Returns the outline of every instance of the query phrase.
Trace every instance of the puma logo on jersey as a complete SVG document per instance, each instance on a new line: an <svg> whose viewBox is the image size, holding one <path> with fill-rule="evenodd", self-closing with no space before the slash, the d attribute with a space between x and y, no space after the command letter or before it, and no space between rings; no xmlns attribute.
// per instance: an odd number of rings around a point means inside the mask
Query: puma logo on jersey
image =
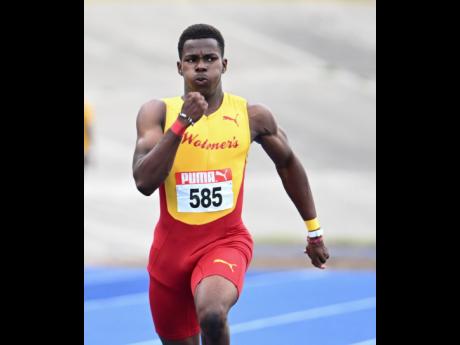
<svg viewBox="0 0 460 345"><path fill-rule="evenodd" d="M222 176L225 180L226 182L227 180L227 175L226 177L227 171L227 169L225 169L224 172L225 173L223 173L219 171L215 171L215 175L218 176Z"/></svg>
<svg viewBox="0 0 460 345"><path fill-rule="evenodd" d="M176 172L176 185L193 184L200 184L217 183L231 181L232 179L232 170L229 168L225 168L227 169L204 171L188 172Z"/></svg>
<svg viewBox="0 0 460 345"><path fill-rule="evenodd" d="M239 115L240 114L236 114L235 118L229 117L231 116L224 115L223 118L224 120L228 120L234 122L239 128L239 125L237 121L237 119Z"/></svg>
<svg viewBox="0 0 460 345"><path fill-rule="evenodd" d="M232 272L234 272L233 267L234 265L235 267L238 265L229 263L227 261L220 259L216 259L212 262L217 263L222 263L226 265L228 265Z"/></svg>

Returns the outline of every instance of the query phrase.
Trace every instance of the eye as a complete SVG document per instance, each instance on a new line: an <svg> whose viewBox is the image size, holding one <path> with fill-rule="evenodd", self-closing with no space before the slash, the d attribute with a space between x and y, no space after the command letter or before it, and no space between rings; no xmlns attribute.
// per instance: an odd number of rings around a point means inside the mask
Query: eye
<svg viewBox="0 0 460 345"><path fill-rule="evenodd" d="M217 60L217 57L213 55L207 55L209 56L205 56L205 58L204 58L206 62L211 63L212 63L212 62Z"/></svg>

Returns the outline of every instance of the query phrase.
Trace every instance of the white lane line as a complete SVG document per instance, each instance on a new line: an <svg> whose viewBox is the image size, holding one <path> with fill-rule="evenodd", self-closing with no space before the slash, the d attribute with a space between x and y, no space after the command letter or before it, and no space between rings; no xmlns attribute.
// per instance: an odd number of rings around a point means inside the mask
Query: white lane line
<svg viewBox="0 0 460 345"><path fill-rule="evenodd" d="M155 339L157 340L151 340L127 344L128 345L162 345L162 343L160 339Z"/></svg>
<svg viewBox="0 0 460 345"><path fill-rule="evenodd" d="M120 271L116 270L112 271L112 270L96 272L91 272L85 273L84 279L84 283L85 287L100 284L111 284L140 279L146 279L147 275L147 268L142 270L132 270L134 271L124 270Z"/></svg>
<svg viewBox="0 0 460 345"><path fill-rule="evenodd" d="M132 294L102 299L97 299L91 300L84 302L84 313L88 312L112 308L116 308L137 305L148 304L149 300L148 293L144 292L142 293Z"/></svg>
<svg viewBox="0 0 460 345"><path fill-rule="evenodd" d="M365 341L351 344L352 345L375 345L376 343L376 339L374 338L375 339L370 339Z"/></svg>
<svg viewBox="0 0 460 345"><path fill-rule="evenodd" d="M343 314L361 310L374 308L377 300L373 297L349 302L330 305L323 307L314 308L296 312L284 314L272 317L264 318L234 325L230 327L232 334L256 330L302 321Z"/></svg>
<svg viewBox="0 0 460 345"><path fill-rule="evenodd" d="M278 272L262 274L253 277L249 277L245 285L245 288L249 288L294 282L298 281L320 279L328 276L328 272L298 271L289 271L285 272ZM86 312L106 309L107 308L116 308L143 304L148 302L148 293L144 292L140 293L119 296L108 298L94 299L84 302L84 311Z"/></svg>
<svg viewBox="0 0 460 345"><path fill-rule="evenodd" d="M229 326L231 334L243 333L244 332L258 330L271 327L288 324L296 322L338 315L363 310L375 308L376 302L375 297L372 297L344 303L335 304L322 307L308 309L296 312L283 314L272 317L258 319ZM128 345L157 345L162 343L157 339L127 344Z"/></svg>

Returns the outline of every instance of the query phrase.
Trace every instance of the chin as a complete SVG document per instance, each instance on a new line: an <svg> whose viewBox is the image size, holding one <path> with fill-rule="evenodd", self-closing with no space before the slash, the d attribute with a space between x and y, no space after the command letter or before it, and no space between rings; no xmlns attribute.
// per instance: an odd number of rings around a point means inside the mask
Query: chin
<svg viewBox="0 0 460 345"><path fill-rule="evenodd" d="M188 85L188 89L193 92L199 92L204 96L210 95L214 93L216 90L218 86L218 84L216 85L212 84L204 85L197 85L192 82Z"/></svg>
<svg viewBox="0 0 460 345"><path fill-rule="evenodd" d="M191 88L191 91L198 92L199 92L204 96L212 93L212 88L208 86L193 86L195 87Z"/></svg>

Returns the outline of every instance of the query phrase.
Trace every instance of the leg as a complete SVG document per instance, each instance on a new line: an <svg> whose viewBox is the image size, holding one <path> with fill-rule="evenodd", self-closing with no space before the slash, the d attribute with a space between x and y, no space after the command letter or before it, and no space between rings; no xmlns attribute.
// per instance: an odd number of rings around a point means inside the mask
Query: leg
<svg viewBox="0 0 460 345"><path fill-rule="evenodd" d="M204 345L228 345L230 342L229 331L227 323L227 315L230 309L236 302L242 290L243 286L244 277L248 263L248 256L238 248L219 247L214 249L202 257L198 262L192 274L191 287L194 297L196 312L201 329L202 335L202 341Z"/></svg>
<svg viewBox="0 0 460 345"><path fill-rule="evenodd" d="M226 345L230 344L229 330L227 323L227 316L230 309L236 302L238 298L238 291L235 285L227 279L220 276L215 275L204 278L199 284L196 289L195 296L195 303L199 322L201 326L203 345Z"/></svg>
<svg viewBox="0 0 460 345"><path fill-rule="evenodd" d="M164 345L199 345L199 335L200 331L195 309L194 299L187 282L182 287L178 282L177 286L168 286L164 285L151 276L150 277L149 297L151 311L156 331Z"/></svg>

